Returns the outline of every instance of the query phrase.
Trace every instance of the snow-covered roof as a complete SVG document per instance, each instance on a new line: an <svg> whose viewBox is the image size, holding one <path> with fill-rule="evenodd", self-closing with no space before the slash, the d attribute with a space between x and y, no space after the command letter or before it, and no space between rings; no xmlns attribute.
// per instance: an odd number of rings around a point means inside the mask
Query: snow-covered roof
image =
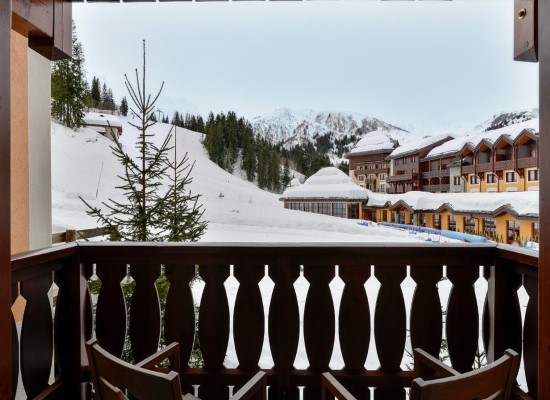
<svg viewBox="0 0 550 400"><path fill-rule="evenodd" d="M369 196L372 192L357 185L347 174L335 167L328 167L320 170L305 181L303 185L286 188L280 200L299 199L334 199L357 200L367 200Z"/></svg>
<svg viewBox="0 0 550 400"><path fill-rule="evenodd" d="M83 121L85 125L105 126L109 126L113 127L122 128L122 122L115 116L108 114L93 112L89 112L83 117Z"/></svg>
<svg viewBox="0 0 550 400"><path fill-rule="evenodd" d="M429 137L425 138L420 141L405 144L400 146L391 153L389 157L392 158L396 158L404 155L408 153L415 152L419 150L423 149L448 138L450 139L454 139L455 135L447 133L448 134L443 134Z"/></svg>
<svg viewBox="0 0 550 400"><path fill-rule="evenodd" d="M539 214L539 195L538 191L514 192L486 193L435 193L415 191L411 191L403 194L394 194L370 193L367 205L373 207L391 207L400 202L403 205L415 211L431 211L438 212L446 209L456 213L488 214L496 216L504 210L516 216L537 218Z"/></svg>
<svg viewBox="0 0 550 400"><path fill-rule="evenodd" d="M368 133L364 136L353 148L348 154L348 156L353 155L357 155L365 153L373 152L377 151L378 152L386 150L390 151L394 149L396 145L396 140L392 138L389 132L385 131L377 131L379 130Z"/></svg>
<svg viewBox="0 0 550 400"><path fill-rule="evenodd" d="M526 130L539 133L539 118L535 118L523 122L511 125L498 129L490 131L478 133L477 135L468 136L464 144L468 144L473 148L477 147L483 140L490 143L494 143L502 136L508 136L511 140L515 140L520 134Z"/></svg>

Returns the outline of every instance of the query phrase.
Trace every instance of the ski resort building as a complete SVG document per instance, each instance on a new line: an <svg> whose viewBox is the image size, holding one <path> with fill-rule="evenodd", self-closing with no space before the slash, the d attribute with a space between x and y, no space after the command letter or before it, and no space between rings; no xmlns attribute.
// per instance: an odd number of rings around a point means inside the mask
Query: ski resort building
<svg viewBox="0 0 550 400"><path fill-rule="evenodd" d="M356 185L351 178L337 168L333 167L328 167L320 170L305 181L303 185L289 187L284 192L280 200L284 202L284 208L345 218L357 219L361 218L363 206L368 199L370 191Z"/></svg>
<svg viewBox="0 0 550 400"><path fill-rule="evenodd" d="M96 112L89 112L84 116L83 121L83 126L89 127L111 140L118 139L122 132L122 124L116 116L104 113Z"/></svg>
<svg viewBox="0 0 550 400"><path fill-rule="evenodd" d="M349 153L344 156L349 160L349 175L358 185L374 192L380 192L385 193L388 188L387 178L390 174L390 163L386 158L398 147L398 141L394 139L386 132L370 132L359 141Z"/></svg>
<svg viewBox="0 0 550 400"><path fill-rule="evenodd" d="M426 138L419 142L409 143L401 146L396 149L386 158L391 161L391 173L387 180L390 185L389 193L404 193L410 191L421 190L420 183L421 185L421 159L425 158L432 149L454 138L451 134L447 134ZM444 175L442 170L434 171L434 178L438 178L438 183L442 178L449 178ZM434 169L436 163L441 169L442 167L436 158L434 165ZM427 169L428 177L430 176L430 162ZM429 177L426 181L430 182Z"/></svg>
<svg viewBox="0 0 550 400"><path fill-rule="evenodd" d="M494 241L506 243L532 241L538 242L539 236L539 204L538 193L534 192L512 193L497 193L489 195L485 193L431 193L418 191L395 195L371 194L367 204L364 208L364 212L372 217L374 222L391 222L421 226L438 229L482 235Z"/></svg>
<svg viewBox="0 0 550 400"><path fill-rule="evenodd" d="M497 192L530 191L539 189L539 119L535 118L527 121L476 135L467 139L459 152L462 162L461 173L466 181L466 192Z"/></svg>

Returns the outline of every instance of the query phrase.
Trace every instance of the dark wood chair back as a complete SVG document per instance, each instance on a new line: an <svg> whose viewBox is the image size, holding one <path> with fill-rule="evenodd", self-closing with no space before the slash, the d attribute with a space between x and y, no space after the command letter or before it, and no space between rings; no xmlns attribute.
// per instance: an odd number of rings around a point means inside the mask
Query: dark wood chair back
<svg viewBox="0 0 550 400"><path fill-rule="evenodd" d="M519 355L515 351L508 349L502 357L487 366L477 370L465 373L427 381L421 378L415 379L411 385L410 400L438 400L450 398L454 400L479 400L483 399L498 400L509 400L519 367ZM415 365L416 363L416 353L415 355ZM452 372L452 369L447 367Z"/></svg>
<svg viewBox="0 0 550 400"><path fill-rule="evenodd" d="M93 382L96 395L95 400L122 400L127 398L120 389L126 389L137 399L162 399L169 400L182 399L181 386L178 373L173 371L162 373L132 365L112 355L99 346L96 340L92 340L86 343L86 348Z"/></svg>

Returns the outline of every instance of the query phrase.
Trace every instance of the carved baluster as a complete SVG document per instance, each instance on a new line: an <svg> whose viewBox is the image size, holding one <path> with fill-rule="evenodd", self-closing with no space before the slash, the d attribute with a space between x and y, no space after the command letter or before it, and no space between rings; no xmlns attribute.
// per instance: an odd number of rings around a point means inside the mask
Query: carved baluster
<svg viewBox="0 0 550 400"><path fill-rule="evenodd" d="M475 294L474 285L479 276L479 268L476 264L471 266L448 266L447 275L453 286L450 294L447 311L446 324L446 330L448 349L452 365L457 370L463 373L471 370L478 346L479 316Z"/></svg>
<svg viewBox="0 0 550 400"><path fill-rule="evenodd" d="M132 264L130 268L131 274L135 282L135 286L132 298L130 313L130 340L134 357L136 361L140 361L157 351L160 337L160 307L159 298L155 283L160 275L160 266L148 264Z"/></svg>
<svg viewBox="0 0 550 400"><path fill-rule="evenodd" d="M410 330L412 349L419 347L435 357L439 357L442 337L442 310L437 285L442 276L442 266L411 266L411 277L417 284L414 294L411 307L410 324Z"/></svg>
<svg viewBox="0 0 550 400"><path fill-rule="evenodd" d="M523 342L524 346L523 350L524 362L527 385L531 396L536 396L537 392L537 372L538 348L537 349L538 338L538 280L524 274L524 286L529 296L525 319L525 323L523 333Z"/></svg>
<svg viewBox="0 0 550 400"><path fill-rule="evenodd" d="M234 275L240 284L236 298L233 323L234 340L237 355L239 362L239 369L250 370L257 369L262 349L264 334L264 312L261 294L259 287L259 281L264 277L264 270L263 266L242 265L234 267Z"/></svg>
<svg viewBox="0 0 550 400"><path fill-rule="evenodd" d="M44 265L44 274L21 282L21 294L27 301L21 333L21 369L23 384L29 398L33 398L48 386L53 354L53 329L52 310L48 296L48 292L53 282L51 270L48 265Z"/></svg>
<svg viewBox="0 0 550 400"><path fill-rule="evenodd" d="M327 266L312 265L308 265L304 267L304 276L308 281L310 285L306 299L304 311L304 337L305 347L308 358L310 364L308 369L318 372L328 370L328 368L334 345L335 337L335 323L334 306L329 286L329 284L335 276L335 267L331 265ZM304 399L316 399L320 398L321 392L320 386L309 386L304 389Z"/></svg>
<svg viewBox="0 0 550 400"><path fill-rule="evenodd" d="M199 336L202 354L204 361L204 368L215 372L223 369L223 364L227 350L229 338L229 308L227 296L224 285L225 280L229 277L229 265L225 266L200 265L200 275L204 281L205 285L201 300L199 316ZM205 400L213 399L228 398L228 387L221 384L210 384L205 386L201 386L199 390L199 397Z"/></svg>
<svg viewBox="0 0 550 400"><path fill-rule="evenodd" d="M381 266L375 268L375 275L381 285L377 299L374 320L374 331L377 351L380 362L380 370L386 372L395 372L399 371L404 352L406 337L406 313L404 299L400 284L406 278L406 266ZM379 387L374 390L374 400L395 399L405 399L405 390L401 388L393 388Z"/></svg>
<svg viewBox="0 0 550 400"><path fill-rule="evenodd" d="M166 343L177 342L180 344L180 360L183 367L187 367L189 361L193 346L195 331L195 317L194 304L190 285L195 273L195 265L178 266L174 265L166 265L165 270L166 276L170 282L170 286L166 302L164 322L164 330Z"/></svg>
<svg viewBox="0 0 550 400"><path fill-rule="evenodd" d="M344 281L345 285L342 296L339 313L339 335L342 354L345 365L345 369L349 371L355 371L364 370L364 366L366 361L370 340L370 313L368 300L364 285L371 275L370 266L360 267L350 267L341 265L339 269L340 278Z"/></svg>
<svg viewBox="0 0 550 400"><path fill-rule="evenodd" d="M89 285L86 285L86 294L84 297L84 309L83 313L84 319L84 335L87 340L91 339L93 334L94 324L92 300ZM83 274L86 281L88 283L93 274L93 264L88 262L83 264Z"/></svg>
<svg viewBox="0 0 550 400"><path fill-rule="evenodd" d="M126 305L121 283L126 275L126 264L117 264L105 262L96 264L96 273L102 282L98 298L96 310L96 337L99 343L104 349L117 357L121 357L125 341L127 325L127 318Z"/></svg>
<svg viewBox="0 0 550 400"><path fill-rule="evenodd" d="M12 333L12 399L15 399L18 380L19 372L19 342L15 320L13 317L11 326ZM18 286L17 282L13 282L11 288L12 304L18 296Z"/></svg>
<svg viewBox="0 0 550 400"><path fill-rule="evenodd" d="M358 267L344 266L340 265L339 270L339 275L345 284L340 305L338 320L339 332L339 340L346 371L355 372L363 371L369 348L371 332L370 313L368 299L364 285L372 273L369 265ZM359 385L351 383L347 384L343 378L341 381L354 396L361 399L370 399L370 391L366 385Z"/></svg>
<svg viewBox="0 0 550 400"><path fill-rule="evenodd" d="M300 265L293 265L287 257L280 257L276 265L269 266L268 273L274 283L274 287L270 304L268 320L269 340L272 355L277 373L277 384L270 388L270 398L298 398L298 389L290 386L290 377L297 351L299 339L299 311L295 289L293 285L300 275Z"/></svg>
<svg viewBox="0 0 550 400"><path fill-rule="evenodd" d="M381 286L377 298L374 321L374 330L378 355L381 364L380 369L383 371L395 372L400 370L400 364L403 357L406 338L406 314L403 294L400 285L406 276L406 266L381 266L375 268L375 276L380 282Z"/></svg>

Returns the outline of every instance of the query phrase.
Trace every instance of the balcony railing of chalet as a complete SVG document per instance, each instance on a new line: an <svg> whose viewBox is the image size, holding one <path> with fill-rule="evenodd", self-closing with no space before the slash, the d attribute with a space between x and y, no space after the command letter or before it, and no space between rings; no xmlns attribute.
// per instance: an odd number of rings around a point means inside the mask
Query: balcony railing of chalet
<svg viewBox="0 0 550 400"><path fill-rule="evenodd" d="M517 168L533 168L537 167L537 157L527 157L525 158L518 158L517 161Z"/></svg>
<svg viewBox="0 0 550 400"><path fill-rule="evenodd" d="M474 174L475 172L475 165L471 164L473 165L463 165L462 168L462 174Z"/></svg>
<svg viewBox="0 0 550 400"><path fill-rule="evenodd" d="M19 338L13 324L14 388L17 384L19 367L24 388L29 397L82 399L89 397L89 377L83 343L95 333L100 344L116 355L120 355L127 339L136 360L156 350L163 331L166 342L179 341L182 360L189 360L195 331L195 305L190 283L197 272L204 282L198 315L198 332L204 363L204 368L185 368L182 372L183 384L187 391L197 384L200 397L207 400L228 398L228 386L239 386L258 369L262 353L269 359L260 366L267 371L271 399L297 399L303 386L303 399L320 399L320 372L331 371L360 399L371 399L369 387L374 388L374 399L405 399L405 387L410 385L413 375L403 364L411 363L404 350L419 347L439 356L444 329L451 363L459 371L470 371L481 340L491 362L509 346L522 353L526 385L515 390L520 399L534 398L537 385L537 254L500 245L378 244L261 245L175 244L86 244L70 245L18 256L12 260L13 292L27 299ZM163 319L155 284L162 270L170 283ZM121 285L128 272L135 282L129 318ZM485 311L480 318L474 284L481 280L487 285ZM87 283L95 273L101 282L97 303L93 306ZM53 321L48 291L54 283L59 288ZM224 367L225 356L230 354L230 337L239 367ZM442 303L437 283L451 287L448 303ZM529 297L526 307L520 304L518 292L521 287ZM232 294L223 286L228 279L239 282ZM341 352L341 362L331 367L332 351ZM305 365L297 365L296 354L308 359ZM401 289L404 281L415 289L406 292ZM53 383L48 383L52 364L55 378ZM270 282L272 291L264 292L265 282ZM341 290L330 289L336 282ZM444 322L441 307L446 309ZM480 320L483 334L480 340ZM523 325L521 310L525 311Z"/></svg>
<svg viewBox="0 0 550 400"><path fill-rule="evenodd" d="M406 181L410 181L418 178L418 173L405 173L403 174L398 174L391 176L387 177L386 181L389 183L394 182Z"/></svg>
<svg viewBox="0 0 550 400"><path fill-rule="evenodd" d="M437 192L448 192L450 189L450 184L440 184L436 185L423 185L422 187L422 191Z"/></svg>
<svg viewBox="0 0 550 400"><path fill-rule="evenodd" d="M495 161L494 166L494 170L496 171L513 170L515 169L514 164L514 160L504 160L502 161Z"/></svg>
<svg viewBox="0 0 550 400"><path fill-rule="evenodd" d="M367 179L364 181L368 184L374 184L376 183L376 179Z"/></svg>
<svg viewBox="0 0 550 400"><path fill-rule="evenodd" d="M446 169L444 170L432 171L424 172L423 171L421 175L423 179L437 178L448 177L450 176L450 170Z"/></svg>
<svg viewBox="0 0 550 400"><path fill-rule="evenodd" d="M493 171L493 163L489 162L490 163L478 163L476 166L476 171L477 173L484 172L489 172Z"/></svg>

